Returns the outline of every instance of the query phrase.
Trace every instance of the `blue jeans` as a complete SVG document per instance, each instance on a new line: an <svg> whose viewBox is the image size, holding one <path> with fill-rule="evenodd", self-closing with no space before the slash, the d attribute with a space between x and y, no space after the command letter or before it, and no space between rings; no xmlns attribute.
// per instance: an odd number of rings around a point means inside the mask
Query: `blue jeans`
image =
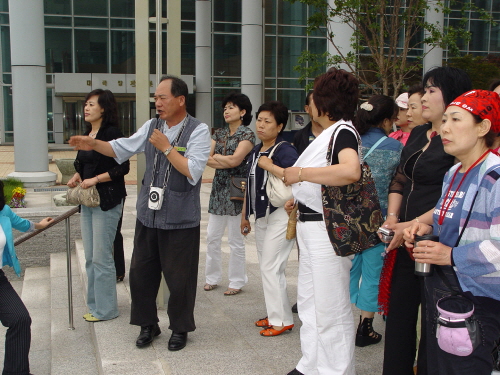
<svg viewBox="0 0 500 375"><path fill-rule="evenodd" d="M85 206L81 206L81 227L86 263L86 271L88 279L87 302L90 313L98 319L105 320L116 318L118 313L116 286L116 274L113 256L113 243L116 233L117 227L122 211L123 202L108 211L102 211L100 207L89 208Z"/></svg>

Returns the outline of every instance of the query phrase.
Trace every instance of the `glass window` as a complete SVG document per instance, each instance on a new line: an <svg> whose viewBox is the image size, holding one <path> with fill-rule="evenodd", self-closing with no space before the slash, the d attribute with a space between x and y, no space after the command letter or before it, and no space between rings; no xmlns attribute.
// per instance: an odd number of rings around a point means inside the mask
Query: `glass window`
<svg viewBox="0 0 500 375"><path fill-rule="evenodd" d="M107 65L108 57L108 31L102 30L79 30L77 29L73 32L75 33L76 73L107 73L108 71Z"/></svg>
<svg viewBox="0 0 500 375"><path fill-rule="evenodd" d="M490 51L500 51L500 24L497 23L495 26L491 26L490 46L489 47Z"/></svg>
<svg viewBox="0 0 500 375"><path fill-rule="evenodd" d="M291 3L287 1L278 1L278 24L297 25L306 25L307 21L307 5L297 2Z"/></svg>
<svg viewBox="0 0 500 375"><path fill-rule="evenodd" d="M70 15L71 15L71 0L44 0L44 13L47 14Z"/></svg>
<svg viewBox="0 0 500 375"><path fill-rule="evenodd" d="M45 29L45 50L47 73L72 73L72 56L71 29L54 29Z"/></svg>
<svg viewBox="0 0 500 375"><path fill-rule="evenodd" d="M195 0L183 0L181 3L181 19L184 20L195 20Z"/></svg>
<svg viewBox="0 0 500 375"><path fill-rule="evenodd" d="M8 6L8 0L0 0L0 11L3 12L7 12L9 11Z"/></svg>
<svg viewBox="0 0 500 375"><path fill-rule="evenodd" d="M9 85L8 87L5 86L1 89L3 89L4 104L4 129L6 132L9 131L13 131L13 114L12 93L12 89Z"/></svg>
<svg viewBox="0 0 500 375"><path fill-rule="evenodd" d="M277 56L278 60L277 64L278 70L278 77L293 77L297 78L299 75L299 73L293 69L297 64L302 51L307 48L307 38L278 37L278 46L277 50L281 52Z"/></svg>
<svg viewBox="0 0 500 375"><path fill-rule="evenodd" d="M51 16L45 16L44 18L45 26L66 26L71 27L72 25L72 19L71 17Z"/></svg>
<svg viewBox="0 0 500 375"><path fill-rule="evenodd" d="M264 66L265 72L265 77L276 77L276 59L277 55L276 42L276 37L266 36L265 39L265 68Z"/></svg>
<svg viewBox="0 0 500 375"><path fill-rule="evenodd" d="M277 90L277 99L285 104L290 111L303 111L303 108L305 100L306 93L304 89L298 90Z"/></svg>
<svg viewBox="0 0 500 375"><path fill-rule="evenodd" d="M216 21L237 22L241 22L241 0L212 0L214 12L213 20Z"/></svg>
<svg viewBox="0 0 500 375"><path fill-rule="evenodd" d="M225 35L215 34L213 38L214 64L214 76L241 76L241 35Z"/></svg>
<svg viewBox="0 0 500 375"><path fill-rule="evenodd" d="M91 16L108 16L108 0L86 0L84 1L78 0L73 2L74 10L74 15Z"/></svg>
<svg viewBox="0 0 500 375"><path fill-rule="evenodd" d="M111 24L111 28L119 28L134 29L135 27L135 21L132 19L112 19L110 20Z"/></svg>
<svg viewBox="0 0 500 375"><path fill-rule="evenodd" d="M268 90L270 89L266 89L264 93L264 102L270 101L273 100L277 100L276 90L274 89Z"/></svg>
<svg viewBox="0 0 500 375"><path fill-rule="evenodd" d="M1 55L2 61L3 72L11 72L10 49L11 51L10 44L10 31L9 27L5 26L1 26L0 28L0 32L2 51Z"/></svg>
<svg viewBox="0 0 500 375"><path fill-rule="evenodd" d="M471 39L469 43L469 50L480 51L488 51L488 43L489 29L490 25L484 21L476 21L474 20L470 22Z"/></svg>
<svg viewBox="0 0 500 375"><path fill-rule="evenodd" d="M217 32L236 33L241 33L241 23L226 23L214 22L213 25L213 31Z"/></svg>
<svg viewBox="0 0 500 375"><path fill-rule="evenodd" d="M125 17L134 18L135 14L135 0L111 0L110 3L110 17Z"/></svg>
<svg viewBox="0 0 500 375"><path fill-rule="evenodd" d="M186 75L195 75L195 33L181 33L181 74Z"/></svg>
<svg viewBox="0 0 500 375"><path fill-rule="evenodd" d="M290 26L278 26L278 34L284 35L301 36L305 36L307 35L307 31L306 27Z"/></svg>
<svg viewBox="0 0 500 375"><path fill-rule="evenodd" d="M187 21L182 21L181 24L181 30L184 31L194 31L196 30L196 26L195 22Z"/></svg>
<svg viewBox="0 0 500 375"><path fill-rule="evenodd" d="M276 24L276 0L269 0L265 1L265 23L268 24Z"/></svg>
<svg viewBox="0 0 500 375"><path fill-rule="evenodd" d="M108 26L108 18L99 18L75 17L74 20L74 26L77 27L86 27L107 28Z"/></svg>
<svg viewBox="0 0 500 375"><path fill-rule="evenodd" d="M12 84L12 75L10 74L3 74L3 83L6 84Z"/></svg>
<svg viewBox="0 0 500 375"><path fill-rule="evenodd" d="M131 74L135 73L135 40L133 31L111 31L111 49L112 53L111 58L111 73Z"/></svg>
<svg viewBox="0 0 500 375"><path fill-rule="evenodd" d="M9 24L9 15L7 14L0 14L0 24L5 24L5 25Z"/></svg>

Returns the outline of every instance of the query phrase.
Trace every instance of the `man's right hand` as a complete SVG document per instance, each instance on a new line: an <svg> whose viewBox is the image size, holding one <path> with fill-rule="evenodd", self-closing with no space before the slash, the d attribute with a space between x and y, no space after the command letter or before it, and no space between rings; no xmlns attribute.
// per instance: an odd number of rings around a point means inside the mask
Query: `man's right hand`
<svg viewBox="0 0 500 375"><path fill-rule="evenodd" d="M69 140L69 144L76 150L80 150L89 151L93 150L96 144L96 140L95 139L88 136L72 136Z"/></svg>

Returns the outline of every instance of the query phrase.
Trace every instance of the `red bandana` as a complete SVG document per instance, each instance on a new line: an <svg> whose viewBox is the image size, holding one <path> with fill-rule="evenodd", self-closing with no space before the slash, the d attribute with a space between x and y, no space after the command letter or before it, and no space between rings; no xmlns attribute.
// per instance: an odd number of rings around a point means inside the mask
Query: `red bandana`
<svg viewBox="0 0 500 375"><path fill-rule="evenodd" d="M500 97L496 92L484 90L472 90L458 97L447 106L456 106L464 109L478 116L482 119L489 119L491 122L491 127L493 131L497 133L500 132Z"/></svg>

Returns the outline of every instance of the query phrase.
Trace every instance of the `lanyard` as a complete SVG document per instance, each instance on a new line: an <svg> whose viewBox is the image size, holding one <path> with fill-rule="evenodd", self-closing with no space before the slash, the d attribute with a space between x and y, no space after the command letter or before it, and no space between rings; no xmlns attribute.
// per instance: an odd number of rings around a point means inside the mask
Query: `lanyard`
<svg viewBox="0 0 500 375"><path fill-rule="evenodd" d="M446 194L442 203L439 215L438 224L441 227L444 221L447 212L462 184L469 172L492 150L488 149L485 153L480 156L467 170L462 177L456 189L455 190L451 199L447 200L452 187L456 176L460 168L457 168L453 176L450 184Z"/></svg>

